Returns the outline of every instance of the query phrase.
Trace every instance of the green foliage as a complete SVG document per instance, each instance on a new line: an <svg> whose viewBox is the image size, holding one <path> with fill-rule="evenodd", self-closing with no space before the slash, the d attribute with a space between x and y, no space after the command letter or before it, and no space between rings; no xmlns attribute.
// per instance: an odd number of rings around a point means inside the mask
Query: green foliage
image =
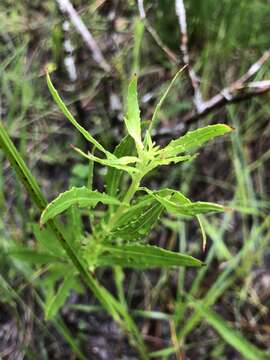
<svg viewBox="0 0 270 360"><path fill-rule="evenodd" d="M207 321L219 334L226 342L232 346L241 354L242 354L245 359L250 360L264 360L268 358L266 354L251 343L243 337L241 333L235 330L229 325L227 323L224 319L213 311L204 306L201 302L197 301L191 300L192 305Z"/></svg>
<svg viewBox="0 0 270 360"><path fill-rule="evenodd" d="M74 205L81 207L95 207L100 202L107 205L114 206L115 211L104 218L100 224L92 229L92 235L87 235L82 242L86 260L89 266L115 265L136 267L140 268L170 266L199 266L200 262L185 255L172 253L152 246L135 245L134 242L144 240L164 210L170 213L191 216L213 212L225 211L224 206L206 202L192 202L178 191L167 189L156 191L144 189L149 195L138 199L135 205L131 203L138 190L140 190L140 182L145 175L157 166L194 159L193 155L180 155L194 150L201 146L208 141L231 131L230 126L219 124L205 127L188 133L176 140L172 140L165 148L161 149L153 143L149 131L146 131L144 142L146 146L143 145L141 130L140 112L137 94L137 76L133 77L128 87L127 104L127 114L125 122L129 136L125 137L113 154L104 149L87 131L78 124L64 104L47 74L47 82L52 95L59 107L76 128L99 150L106 155L108 159L101 159L91 154L85 154L79 149L75 149L89 160L110 167L105 179L108 194L90 190L86 187L74 188L61 194L46 207L42 213L40 223L44 224L69 208ZM122 171L127 171L132 177L132 181L121 202L114 197L118 195L118 188L121 183ZM154 114L149 130L155 125L158 112L168 92L179 73L179 71L158 104ZM134 139L138 153L138 157L131 156L132 138ZM108 242L116 243L109 247ZM130 242L134 245L126 244Z"/></svg>
<svg viewBox="0 0 270 360"><path fill-rule="evenodd" d="M137 91L137 77L138 76L134 75L128 87L127 106L127 114L125 118L125 122L128 132L130 135L135 141L138 146L142 147L141 134L141 126L140 111L138 102Z"/></svg>
<svg viewBox="0 0 270 360"><path fill-rule="evenodd" d="M127 103L127 114L125 122L129 136L126 136L116 148L114 154L107 152L83 127L78 128L76 121L66 108L47 74L48 85L53 96L62 111L87 139L93 143L97 148L107 155L107 159L101 159L91 154L85 154L80 149L76 149L79 153L91 161L99 163L113 169L109 170L105 180L108 194L101 193L84 188L74 188L61 194L46 207L41 216L41 225L53 218L75 204L80 207L95 207L98 202L115 207L114 212L109 212L98 225L93 227L92 233L82 240L84 256L89 266L116 265L141 268L169 266L199 266L201 262L181 254L173 254L165 250L150 246L134 245L139 241L144 240L164 210L170 213L191 216L213 212L218 212L226 210L223 206L217 204L205 202L193 202L177 191L169 189L154 191L140 187L141 180L149 172L158 166L194 159L193 154L180 155L194 150L201 146L208 141L225 134L232 130L228 125L219 124L210 126L189 132L177 140L173 140L163 149L153 143L149 131L146 131L145 138L142 140L140 112L137 94L137 76L132 78L128 88ZM122 171L126 171L132 176L132 181L121 202L110 195L117 196L121 181ZM158 104L153 116L153 120L149 129L151 130L156 121L158 111L178 73L177 73L168 89ZM131 204L138 190L145 190L149 196L138 198L135 205ZM131 156L132 137L136 144L138 157ZM109 247L108 242L115 243ZM132 245L126 244L130 242L134 243Z"/></svg>
<svg viewBox="0 0 270 360"><path fill-rule="evenodd" d="M54 100L58 106L59 108L67 118L72 124L85 138L87 140L94 145L98 149L102 152L106 154L107 153L103 146L92 137L76 120L68 109L56 90L53 85L50 78L49 73L47 73L47 82L49 90Z"/></svg>
<svg viewBox="0 0 270 360"><path fill-rule="evenodd" d="M59 287L56 293L52 292L54 291L49 292L49 296L47 296L47 297L44 308L45 314L45 318L48 320L53 318L58 312L61 307L65 302L65 301L69 294L71 289L75 289L78 288L78 283L76 277L71 275L65 275L65 279L64 280Z"/></svg>
<svg viewBox="0 0 270 360"><path fill-rule="evenodd" d="M17 259L28 262L32 264L44 264L55 263L61 261L61 258L57 256L44 251L39 251L35 249L29 249L22 247L18 247L11 249L9 252L10 255Z"/></svg>
<svg viewBox="0 0 270 360"><path fill-rule="evenodd" d="M105 177L106 189L108 195L116 197L119 193L119 188L121 184L121 180L123 176L123 172L119 169L111 167L108 167L107 173ZM132 137L128 135L127 136L123 138L121 142L116 146L114 153L115 156L119 158L120 157L127 156L131 155L134 147L134 142Z"/></svg>
<svg viewBox="0 0 270 360"><path fill-rule="evenodd" d="M160 268L178 266L191 266L198 267L202 266L202 262L188 255L183 254L166 250L155 246L135 244L129 245L104 245L101 247L99 256L97 260L97 265L102 266L112 266L117 265L125 267L143 269L156 267Z"/></svg>
<svg viewBox="0 0 270 360"><path fill-rule="evenodd" d="M35 180L25 165L22 159L2 127L0 129L0 144L16 169L20 179L25 185L41 212L40 224L47 227L40 229L34 225L34 230L38 243L38 249L25 249L17 248L11 249L10 253L15 258L27 261L35 265L48 264L48 272L45 277L46 288L45 315L47 319L53 319L69 294L71 289L78 286L78 273L82 276L85 283L93 292L110 315L126 329L139 348L143 359L148 359L139 331L123 305L123 293L121 303L116 299L92 277L90 272L101 266L117 267L118 287L121 282L119 267L129 267L138 269L178 267L201 267L203 263L189 255L167 250L156 246L140 243L147 242L147 237L164 212L180 215L191 216L226 210L223 206L206 202L193 202L177 190L163 189L156 191L141 187L141 181L149 172L160 166L192 160L197 156L189 153L201 146L206 142L231 131L227 125L219 124L210 126L190 132L162 148L153 141L150 134L157 121L158 112L168 92L179 73L175 77L157 106L148 129L142 131L139 104L137 94L137 79L135 75L129 84L127 96L127 114L125 120L128 135L124 137L113 153L108 151L86 130L77 122L65 105L51 81L47 72L47 83L53 98L63 113L76 128L93 146L96 151L102 153L103 158L76 148L74 149L89 161L89 174L88 187L74 187L60 194L54 200L47 204ZM94 161L109 168L104 178L106 192L102 193L92 189ZM85 233L82 225L80 208L89 215L91 233ZM126 172L132 177L128 186L122 180ZM58 216L65 213L66 218L64 227ZM137 156L132 155L135 141ZM103 206L96 211L95 208L100 202ZM55 292L55 283L61 283ZM62 271L68 268L67 277ZM141 196L142 190L148 194ZM56 247L55 238L59 241Z"/></svg>
<svg viewBox="0 0 270 360"><path fill-rule="evenodd" d="M120 203L118 200L104 193L100 193L97 191L93 191L85 187L76 188L74 187L69 190L61 194L46 207L42 213L40 220L41 225L45 224L48 220L53 218L60 214L72 206L75 205L82 208L85 207L94 207L100 202L104 204L115 205L119 205Z"/></svg>
<svg viewBox="0 0 270 360"><path fill-rule="evenodd" d="M167 96L173 85L178 77L182 72L185 68L185 66L178 71L172 80L161 98L158 103L154 111L151 121L151 123L149 127L149 131L150 131L156 126L158 113L161 107Z"/></svg>
<svg viewBox="0 0 270 360"><path fill-rule="evenodd" d="M232 128L227 125L223 124L215 124L217 125L212 125L201 128L194 131L191 131L186 134L178 139L171 141L162 151L165 157L172 156L177 156L178 154L192 151L202 146L206 142L219 136L221 136L232 131Z"/></svg>
<svg viewBox="0 0 270 360"><path fill-rule="evenodd" d="M214 203L204 202L192 202L181 193L181 192L170 189L164 189L160 191L156 191L154 192L146 188L142 188L157 200L169 213L183 215L191 216L195 216L200 214L204 214L212 212L222 212L226 209L222 206Z"/></svg>
<svg viewBox="0 0 270 360"><path fill-rule="evenodd" d="M212 118L211 123L224 120L238 129L233 135L227 162L224 146L219 144L216 154L206 149L204 159L194 166L192 161L200 150L192 149L193 155L181 154L162 158L163 168L152 173L143 184L156 191L160 186L181 189L182 193L200 200L223 199L223 194L229 199L228 206L238 211L210 217L199 215L209 241L205 260L206 266L190 271L184 267L171 271L166 268L145 273L131 271L125 272L117 265L121 296L116 279L110 278L110 289L115 288L118 294L112 299L96 279L103 279L104 269L98 270L90 287L93 295L115 319L122 318L128 335L135 334L134 326L117 301L117 297L134 317L146 317L142 322L156 323L163 335L165 349L150 343L151 357L167 359L180 357L226 359L231 357L232 347L240 353L234 357L247 358L270 358L250 349L245 340L261 349L268 348L264 330L267 320L265 313L267 302L261 290L261 277L255 275L268 264L263 262L269 242L269 219L268 173L269 151L267 151L269 102L264 96L241 104L226 106ZM106 114L109 93L122 94L123 109L127 108L126 97L130 75L135 73L143 77L139 82L144 100L142 109L146 119L154 118L152 129L158 122L165 131L178 120L180 129L182 114L191 110L192 100L184 75L175 82L164 107L153 109L153 102L166 97L167 82L162 83L177 65L168 60L164 50L159 47L158 38L179 58L179 27L174 8L169 0L145 1L146 19L138 19L138 10L135 1L118 3L114 24L122 40L111 52L111 41L101 44L105 54L111 54L113 73L107 75L93 68L88 50L74 31L64 32L62 19L55 2L48 0L37 6L38 2L13 2L4 0L0 5L1 59L1 102L3 122L20 153L37 172L48 164L60 174L51 180L49 191L63 190L63 165L75 161L73 152L64 150L69 142L76 142L80 133L72 135L72 129L61 122L63 118L46 92L42 71L45 59L53 60L52 68L58 68L59 83L67 96L69 112L77 111L79 125L82 119L77 102L81 102L98 141L116 157L137 156L135 142L130 135L126 137L128 145L125 150L119 143L122 153L113 152L111 147L114 131L109 131L111 114ZM26 211L25 192L15 179L10 182L13 171L8 169L5 157L1 154L0 284L1 310L9 309L4 323L12 316L18 338L24 338L25 320L21 310L30 315L34 339L28 346L15 345L25 358L35 358L37 349L41 359L50 358L50 345L47 351L48 338L61 349L65 338L65 357L90 358L81 354L88 339L88 332L79 328L83 320L80 311L103 311L101 305L67 304L78 325L75 330L72 323L65 324L59 311L65 300L58 303L48 325L42 320L38 305L45 309L57 295L66 278L76 276L77 285L86 277L80 273L62 247L58 234L48 223L40 228L37 211ZM205 100L244 74L269 46L268 28L270 11L268 1L225 0L185 1L191 61L199 78L200 91ZM102 245L126 245L151 243L160 244L181 253L198 254L199 244L194 244L194 226L190 227L185 216L175 213L167 215L168 210L152 196L138 192L114 224ZM59 217L58 228L81 259L87 258L91 245L98 249L96 238L106 230L102 227L117 210L119 205L100 205L95 208L79 208L75 203ZM92 191L92 184L98 184L98 189L122 201L126 194L129 177L123 169L98 165L95 169L93 182L91 174L95 163L88 158L83 158L75 167L71 186L87 186ZM80 2L72 3L96 39L108 39L107 8L97 6L97 2ZM77 46L74 55L79 76L75 85L67 80L64 67L64 37ZM156 146L144 127L142 118L142 142L147 150ZM109 156L89 142L89 152L105 162ZM266 63L253 80L269 79L269 67ZM143 349L136 334L130 343ZM21 181L27 185L31 179L22 171ZM188 156L181 166L164 167L185 159L180 156ZM210 117L195 124L194 128L208 124ZM130 163L130 176L135 175L136 163ZM157 33L156 41L148 31L149 25ZM194 306L187 293L200 300ZM141 301L140 311L133 307L139 297ZM171 201L170 194L154 193ZM218 315L218 323L214 321L209 311ZM105 189L100 184L106 167L107 171L104 178ZM4 149L11 161L15 154ZM162 161L155 155L156 168ZM30 194L36 192L33 186L27 189ZM106 269L106 275L117 273ZM41 211L47 206L41 201ZM134 28L134 39L129 33ZM220 325L227 325L227 332ZM32 198L37 204L40 198ZM172 339L167 330L170 326ZM145 283L148 278L153 285ZM213 156L216 161L207 160ZM64 295L69 297L70 289Z"/></svg>
<svg viewBox="0 0 270 360"><path fill-rule="evenodd" d="M139 200L137 204L129 206L127 210L123 212L121 217L115 224L110 233L110 240L114 241L118 239L122 242L126 242L143 240L149 233L151 229L155 224L158 220L160 216L163 211L163 206L156 201L152 197L148 196Z"/></svg>

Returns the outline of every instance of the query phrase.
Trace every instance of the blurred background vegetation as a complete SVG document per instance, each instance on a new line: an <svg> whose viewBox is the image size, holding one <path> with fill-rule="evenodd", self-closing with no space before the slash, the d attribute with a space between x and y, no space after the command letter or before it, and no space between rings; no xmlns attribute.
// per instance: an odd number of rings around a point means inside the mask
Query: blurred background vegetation
<svg viewBox="0 0 270 360"><path fill-rule="evenodd" d="M190 123L184 123L183 117L193 106L187 79L183 74L173 88L160 113L160 123L155 140L161 143L190 129L212 123L225 122L236 129L232 136L209 144L194 162L155 172L146 179L151 188L162 186L178 188L194 200L216 201L227 205L236 211L203 218L208 238L206 253L201 254L200 235L195 222L169 217L161 222L149 239L152 243L203 258L208 265L200 270L154 270L145 272L126 270L124 283L127 300L154 359L249 359L235 344L235 331L240 334L240 345L249 350L249 345L265 351L270 345L270 216L270 149L270 94L220 108L206 117ZM107 73L94 61L91 53L66 16L61 11L56 0L1 0L0 8L0 116L8 132L35 175L49 200L72 185L84 185L87 179L87 164L70 149L71 143L87 149L87 145L60 113L48 93L43 71L49 63L54 67L53 80L78 121L111 150L123 133L123 114L125 107L125 93L130 76L135 70L139 75L139 95L143 118L149 119L157 101L178 69L181 62L179 25L173 0L144 1L147 21L158 37L154 39L148 29L142 30L136 1L107 0L73 0L73 5L95 39L111 69ZM42 311L44 294L42 278L47 266L37 267L9 256L8 251L13 245L36 246L32 228L39 215L33 207L2 152L0 154L0 359L138 359L137 353L128 343L125 335L99 307L89 292L74 291L70 293L62 309L53 321L45 322ZM268 0L186 0L186 6L191 64L200 78L200 90L206 100L243 75L270 45L270 4ZM97 274L107 288L114 292L111 270L107 269ZM268 61L256 75L255 80L269 80L270 70ZM74 60L75 76L67 68L68 56ZM203 310L190 300L190 296L203 301ZM177 61L167 56L163 48L168 48ZM95 180L96 188L103 189L98 175Z"/></svg>

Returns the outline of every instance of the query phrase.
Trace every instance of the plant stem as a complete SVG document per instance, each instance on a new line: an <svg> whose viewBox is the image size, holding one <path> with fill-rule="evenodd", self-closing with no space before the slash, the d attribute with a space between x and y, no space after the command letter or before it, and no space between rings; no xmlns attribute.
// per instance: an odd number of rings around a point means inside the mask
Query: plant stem
<svg viewBox="0 0 270 360"><path fill-rule="evenodd" d="M58 222L54 220L49 220L48 225L55 234L71 261L82 277L86 285L93 293L107 311L128 333L132 342L136 344L142 359L146 360L149 359L142 337L135 323L121 303L116 299L103 287L94 279L63 234ZM15 170L19 179L26 189L30 197L40 211L43 211L47 204L47 202L41 191L39 186L36 180L31 173L15 146L0 121L0 146L9 160L12 166ZM137 189L135 189L129 192L130 199Z"/></svg>
<svg viewBox="0 0 270 360"><path fill-rule="evenodd" d="M135 177L133 177L132 181L125 196L123 200L123 202L118 208L115 213L110 220L108 225L108 229L111 230L114 225L121 216L123 212L127 207L127 205L129 205L134 195L138 189L140 185L140 182L142 178L142 176L143 175L139 174Z"/></svg>

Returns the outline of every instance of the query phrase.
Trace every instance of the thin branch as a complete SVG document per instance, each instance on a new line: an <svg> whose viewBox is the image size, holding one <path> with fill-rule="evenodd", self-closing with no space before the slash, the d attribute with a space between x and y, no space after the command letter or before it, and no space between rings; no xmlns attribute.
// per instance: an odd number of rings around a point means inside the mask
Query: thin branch
<svg viewBox="0 0 270 360"><path fill-rule="evenodd" d="M182 63L187 66L187 73L190 87L193 94L193 102L195 106L195 109L185 115L182 120L181 125L171 130L170 133L177 133L182 131L185 127L184 123L190 123L206 116L213 111L227 104L241 102L250 98L262 95L270 91L270 80L265 80L252 82L248 82L261 68L270 58L270 49L266 50L263 54L248 70L244 75L208 100L204 101L199 88L199 80L195 72L190 63L190 59L188 47L188 40L186 14L184 0L175 0L175 9L179 24L181 36L180 48L182 55ZM178 62L175 54L164 45L156 32L147 21L143 0L138 0L138 8L140 16L147 29L158 44L172 61L177 63ZM168 133L167 129L163 132L161 128L156 135L163 135Z"/></svg>
<svg viewBox="0 0 270 360"><path fill-rule="evenodd" d="M193 101L197 112L200 112L203 102L202 96L199 87L199 80L193 68L190 63L190 58L188 48L188 39L187 28L186 13L184 4L184 0L175 0L175 9L178 20L181 37L180 44L180 48L182 55L182 61L183 65L187 65L188 67L187 72L189 84L193 94Z"/></svg>
<svg viewBox="0 0 270 360"><path fill-rule="evenodd" d="M251 79L260 69L270 58L270 48L263 53L263 54L249 69L238 81L238 82L243 83L245 83Z"/></svg>
<svg viewBox="0 0 270 360"><path fill-rule="evenodd" d="M63 44L66 54L65 59L64 57L64 62L68 76L72 84L73 83L77 80L77 72L74 55L74 47L70 39L69 40L70 22L67 20L65 20L62 27L65 35L65 39Z"/></svg>
<svg viewBox="0 0 270 360"><path fill-rule="evenodd" d="M182 121L186 123L194 122L206 116L213 111L222 107L225 105L235 103L241 102L264 94L270 91L270 80L263 80L265 81L260 81L248 83L248 84L241 87L236 88L232 91L228 91L229 87L225 89L207 101L204 102L203 109L199 113L194 111L188 114L184 117Z"/></svg>
<svg viewBox="0 0 270 360"><path fill-rule="evenodd" d="M234 103L246 100L256 96L262 95L270 91L270 80L266 80L251 82L247 83L262 67L270 58L270 48L264 52L260 59L253 64L244 75L217 94L208 100L203 102L200 111L188 113L183 119L184 122L192 122L204 117L214 110L223 106L227 104Z"/></svg>
<svg viewBox="0 0 270 360"><path fill-rule="evenodd" d="M163 42L156 31L151 25L148 21L146 17L146 13L144 8L144 4L143 0L138 0L138 6L139 14L141 19L144 23L145 27L147 30L151 35L157 44L164 52L170 60L171 61L175 63L178 63L178 60L176 54L167 47Z"/></svg>
<svg viewBox="0 0 270 360"><path fill-rule="evenodd" d="M92 53L94 61L106 72L109 72L111 69L110 65L106 61L102 54L102 53L95 40L90 32L69 0L56 0L59 5L60 10L65 13L67 13L70 19L76 30L82 37L84 41Z"/></svg>
<svg viewBox="0 0 270 360"><path fill-rule="evenodd" d="M140 16L142 20L146 18L146 16L144 8L144 0L138 0L138 8Z"/></svg>

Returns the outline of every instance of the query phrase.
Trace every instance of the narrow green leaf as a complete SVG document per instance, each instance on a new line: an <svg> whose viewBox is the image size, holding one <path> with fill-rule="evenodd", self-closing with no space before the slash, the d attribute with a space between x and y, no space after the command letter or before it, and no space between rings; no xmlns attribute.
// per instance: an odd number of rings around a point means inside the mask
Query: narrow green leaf
<svg viewBox="0 0 270 360"><path fill-rule="evenodd" d="M206 142L215 138L216 137L221 136L232 131L233 129L227 125L223 124L217 124L215 125L210 125L187 133L183 136L175 140L173 140L164 148L160 150L160 153L164 154L164 156L169 157L177 156L180 153L188 152L196 149L202 146Z"/></svg>
<svg viewBox="0 0 270 360"><path fill-rule="evenodd" d="M168 357L170 355L175 354L178 350L177 348L173 347L166 347L168 348L164 348L164 349L149 353L149 357L154 359Z"/></svg>
<svg viewBox="0 0 270 360"><path fill-rule="evenodd" d="M92 161L94 161L102 165L115 168L119 170L122 170L127 172L131 175L136 172L138 172L138 170L134 167L126 165L130 163L135 163L139 161L140 160L136 157L130 156L125 156L121 158L117 158L112 155L109 159L102 159L95 156L91 154L90 153L86 154L81 150L75 147L74 146L74 150L78 152L79 154Z"/></svg>
<svg viewBox="0 0 270 360"><path fill-rule="evenodd" d="M124 119L128 132L130 135L140 147L142 147L141 134L141 126L140 111L138 102L137 89L137 77L138 76L134 75L128 87L127 106L127 114L125 118Z"/></svg>
<svg viewBox="0 0 270 360"><path fill-rule="evenodd" d="M238 351L245 359L250 360L263 360L268 358L268 356L255 346L246 339L241 333L237 331L233 328L220 316L213 311L206 307L199 301L191 300L192 305L206 320L219 334L224 340Z"/></svg>
<svg viewBox="0 0 270 360"><path fill-rule="evenodd" d="M116 205L120 203L118 200L104 193L100 193L97 191L92 191L86 187L82 187L78 188L74 187L69 190L60 194L59 196L50 203L49 203L45 209L42 213L40 221L41 224L45 224L49 220L53 218L63 212L71 206L76 205L80 207L92 207L96 206L100 202L106 204Z"/></svg>
<svg viewBox="0 0 270 360"><path fill-rule="evenodd" d="M13 143L3 126L2 121L0 121L0 146L9 160L12 166L16 172L20 182L24 185L34 202L38 207L42 211L45 207L47 202L40 190L39 186L36 180L33 176L22 158Z"/></svg>
<svg viewBox="0 0 270 360"><path fill-rule="evenodd" d="M213 203L207 202L192 202L180 192L175 190L169 189L164 189L160 191L152 191L146 188L140 188L145 191L152 196L165 207L168 212L175 214L190 216L195 216L201 214L205 214L211 212L223 212L227 209L221 205Z"/></svg>
<svg viewBox="0 0 270 360"><path fill-rule="evenodd" d="M144 310L134 310L133 313L136 316L150 319L159 320L163 320L168 321L172 320L172 316L170 314L161 312L159 311L154 311L148 310L150 311Z"/></svg>
<svg viewBox="0 0 270 360"><path fill-rule="evenodd" d="M18 247L14 248L11 248L8 252L12 257L22 261L27 262L33 264L44 264L61 262L62 261L61 257L52 254L48 252L31 249L30 249Z"/></svg>
<svg viewBox="0 0 270 360"><path fill-rule="evenodd" d="M115 321L119 322L123 328L127 330L132 336L132 340L139 344L139 347L142 358L147 359L145 355L147 352L143 341L141 335L132 319L124 307L92 276L86 268L84 264L70 245L58 223L53 220L49 220L49 226L56 236L61 245L64 249L72 262L82 276L84 282ZM33 176L5 130L1 122L0 123L0 145L15 170L21 183L25 186L31 198L37 207L42 211L46 207L47 202L42 193L37 182Z"/></svg>
<svg viewBox="0 0 270 360"><path fill-rule="evenodd" d="M225 208L222 206L214 203L206 202L195 202L184 205L182 205L176 200L171 201L156 194L155 198L165 207L168 212L170 212L174 214L178 214L190 216L195 216L201 214L205 214L211 212L224 212Z"/></svg>
<svg viewBox="0 0 270 360"><path fill-rule="evenodd" d="M120 239L124 241L137 241L146 237L154 225L158 220L163 210L163 206L158 202L149 196L147 196L141 201L137 204L130 207L127 211L122 214L121 218L115 225L110 234L110 239L113 240Z"/></svg>
<svg viewBox="0 0 270 360"><path fill-rule="evenodd" d="M77 281L75 277L71 276L67 276L62 283L54 296L50 297L46 303L45 304L45 316L46 320L50 320L57 314L59 310L64 304L72 288L76 287L76 283Z"/></svg>
<svg viewBox="0 0 270 360"><path fill-rule="evenodd" d="M151 132L154 127L156 126L157 120L157 116L160 109L168 94L173 85L178 77L186 67L187 66L184 66L177 72L171 81L165 92L162 96L155 108L152 118L149 128L149 132Z"/></svg>
<svg viewBox="0 0 270 360"><path fill-rule="evenodd" d="M32 226L32 230L35 237L39 246L40 251L44 251L44 250L54 255L55 256L61 256L59 257L67 256L61 245L59 243L56 236L55 235L49 227L45 227L41 228L38 224L33 224Z"/></svg>
<svg viewBox="0 0 270 360"><path fill-rule="evenodd" d="M164 189L163 194L160 190L159 193L161 195L166 196L170 195L171 197L170 199L174 202L178 204L181 203L179 204L187 205L187 206L192 204L191 200L189 199L183 194L179 191L174 191L170 189ZM199 224L202 236L202 248L204 252L206 245L206 240L207 242L205 231L203 225L203 224L199 215L195 215Z"/></svg>
<svg viewBox="0 0 270 360"><path fill-rule="evenodd" d="M57 263L51 263L47 268L48 271L46 273L40 280L41 284L46 288L46 298L48 298L47 293L51 293L54 292L55 287L56 283L60 283L65 277L73 277L78 274L78 273L75 267L71 264L67 265L68 264L63 262L59 262Z"/></svg>
<svg viewBox="0 0 270 360"><path fill-rule="evenodd" d="M55 88L52 83L48 72L47 71L46 77L49 90L54 100L58 106L59 108L67 118L80 133L99 150L106 154L108 154L108 153L100 143L90 135L90 133L79 124L68 109L63 101Z"/></svg>
<svg viewBox="0 0 270 360"><path fill-rule="evenodd" d="M94 162L93 160L89 160L88 175L87 183L87 187L91 190L93 189L93 185L94 171ZM92 150L93 155L95 151L95 146Z"/></svg>
<svg viewBox="0 0 270 360"><path fill-rule="evenodd" d="M200 260L196 259L191 256L163 249L155 246L133 244L135 245L106 245L102 245L102 251L97 260L97 266L113 266L118 265L124 267L144 269L145 268L183 266L189 266L196 267L204 265Z"/></svg>
<svg viewBox="0 0 270 360"><path fill-rule="evenodd" d="M176 164L180 162L189 161L194 160L197 156L197 154L193 155L190 155L176 156L164 158L159 158L156 160L156 164L157 166L168 165L172 163Z"/></svg>
<svg viewBox="0 0 270 360"><path fill-rule="evenodd" d="M144 31L144 23L139 17L135 19L134 26L134 37L133 56L133 60L132 73L138 73L140 68L140 51L142 39Z"/></svg>
<svg viewBox="0 0 270 360"><path fill-rule="evenodd" d="M123 171L112 167L109 167L105 179L106 187L106 191L108 195L113 196L117 196L123 174ZM134 141L132 137L128 135L123 138L121 142L117 145L113 154L118 158L120 158L126 155L130 156L134 147Z"/></svg>

